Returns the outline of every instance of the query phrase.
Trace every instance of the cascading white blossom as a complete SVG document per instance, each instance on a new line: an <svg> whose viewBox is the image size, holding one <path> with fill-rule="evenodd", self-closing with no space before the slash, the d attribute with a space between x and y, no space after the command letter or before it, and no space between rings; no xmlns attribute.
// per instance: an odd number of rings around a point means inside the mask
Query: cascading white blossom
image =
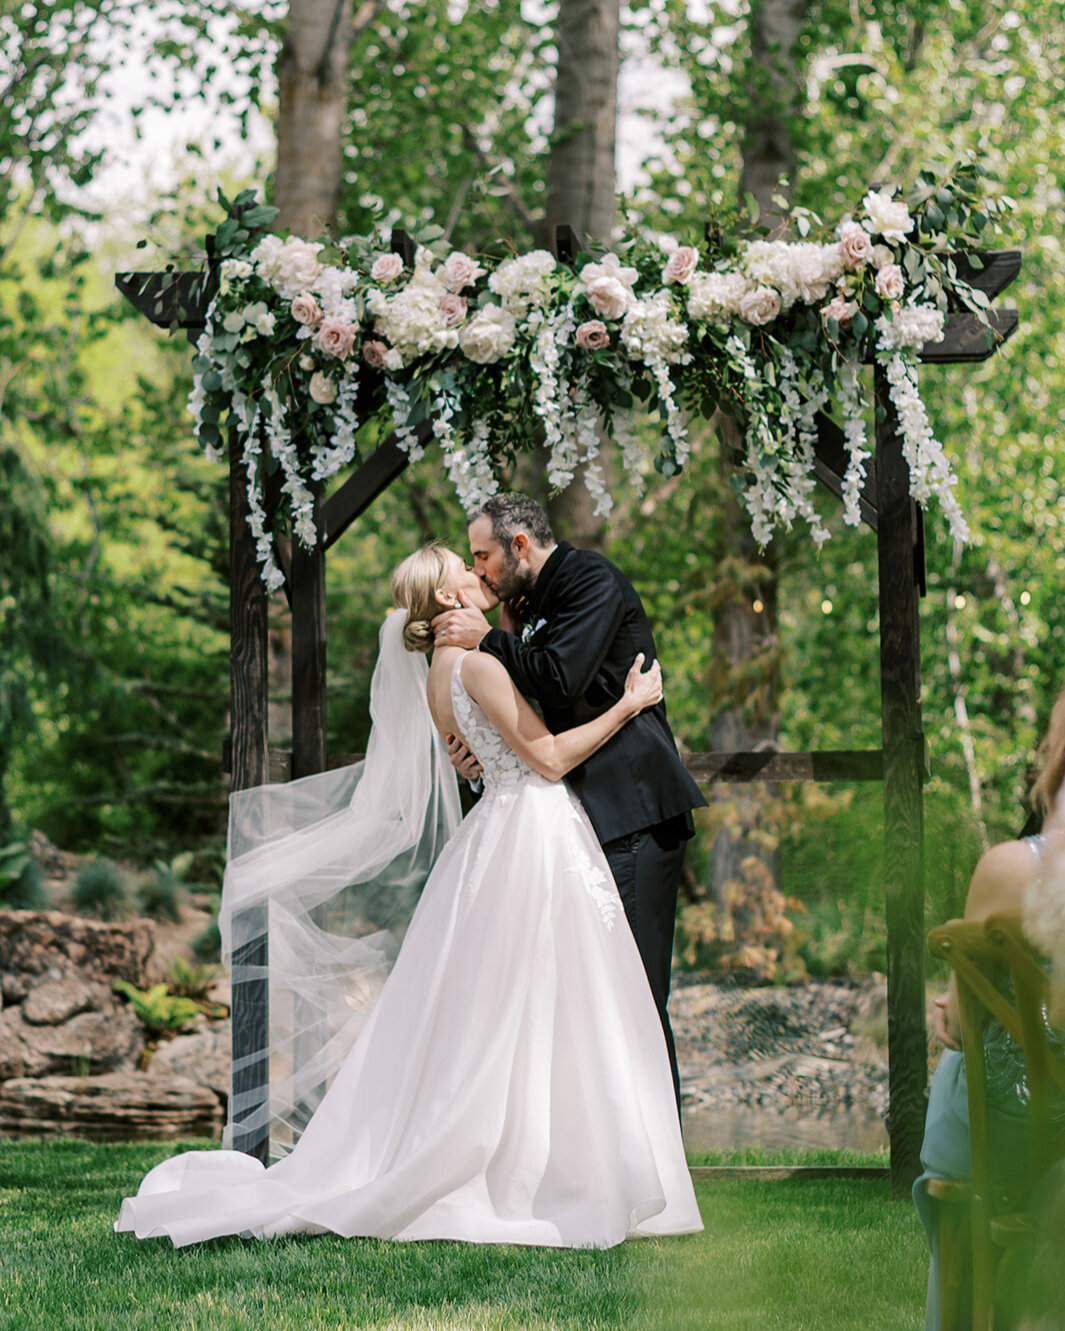
<svg viewBox="0 0 1065 1331"><path fill-rule="evenodd" d="M844 362L839 373L839 401L844 419L844 446L848 458L842 488L842 497L844 508L844 523L856 527L861 522L860 501L861 488L866 478L865 462L870 458L864 402L857 368L849 362Z"/></svg>
<svg viewBox="0 0 1065 1331"><path fill-rule="evenodd" d="M646 485L647 473L651 469L646 449L636 429L635 422L635 412L631 409L621 408L614 411L612 422L612 436L620 454L625 471L637 492L642 492Z"/></svg>
<svg viewBox="0 0 1065 1331"><path fill-rule="evenodd" d="M333 407L334 417L334 428L328 445L314 444L311 450L313 459L312 476L314 480L323 480L335 474L354 459L356 452L356 437L360 424L355 408L358 396L359 382L357 363L352 361L351 368L341 381Z"/></svg>
<svg viewBox="0 0 1065 1331"><path fill-rule="evenodd" d="M635 301L624 316L621 335L622 342L631 355L643 360L654 376L660 402L665 410L667 434L678 466L683 466L690 454L690 443L676 399L674 386L670 373L670 365L688 365L691 361L691 354L687 349L688 330L685 324L673 317L670 291L662 290L647 299Z"/></svg>
<svg viewBox="0 0 1065 1331"><path fill-rule="evenodd" d="M418 461L424 454L424 447L420 444L416 429L408 424L413 404L405 388L387 375L384 378L384 387L392 418L397 447L406 452L411 463Z"/></svg>
<svg viewBox="0 0 1065 1331"><path fill-rule="evenodd" d="M552 488L565 488L572 480L580 458L568 391L561 367L561 348L570 346L576 323L571 301L556 314L541 318L530 357L530 366L535 376L532 406L544 424L544 441L548 454L547 475Z"/></svg>
<svg viewBox="0 0 1065 1331"><path fill-rule="evenodd" d="M444 452L444 465L461 506L468 515L476 511L499 489L499 482L492 467L488 449L488 424L482 420L475 422L469 438L465 444L458 444L453 441Z"/></svg>
<svg viewBox="0 0 1065 1331"><path fill-rule="evenodd" d="M783 406L781 425L782 433L793 438L794 444L791 452L785 459L782 469L786 487L786 500L782 503L781 516L787 525L797 517L806 521L815 544L820 548L830 535L814 505L816 482L814 470L815 447L818 435L816 417L827 401L830 394L822 376L818 375L806 398L800 394L798 365L790 348L785 347L782 354L780 384Z"/></svg>

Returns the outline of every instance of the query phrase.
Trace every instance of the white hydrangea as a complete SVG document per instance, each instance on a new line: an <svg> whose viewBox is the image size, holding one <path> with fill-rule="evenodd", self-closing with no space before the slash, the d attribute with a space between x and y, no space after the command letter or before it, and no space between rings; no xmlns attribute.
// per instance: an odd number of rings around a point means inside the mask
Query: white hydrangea
<svg viewBox="0 0 1065 1331"><path fill-rule="evenodd" d="M785 311L798 301L810 304L823 300L830 286L844 271L838 245L810 242L758 241L746 245L742 260L743 268L752 284L770 286L779 292Z"/></svg>
<svg viewBox="0 0 1065 1331"><path fill-rule="evenodd" d="M692 356L686 351L687 326L679 320L671 318L670 294L663 290L647 299L636 301L624 316L621 332L621 341L632 355L647 360L660 359L669 364L689 364Z"/></svg>
<svg viewBox="0 0 1065 1331"><path fill-rule="evenodd" d="M751 286L740 272L715 272L705 273L695 272L688 289L687 309L692 318L708 322L719 321L733 317L737 313L740 302Z"/></svg>
<svg viewBox="0 0 1065 1331"><path fill-rule="evenodd" d="M342 318L353 323L358 321L358 310L355 301L350 298L359 281L359 275L356 271L329 266L322 269L313 287L314 293L318 295L323 314L327 317L333 316Z"/></svg>
<svg viewBox="0 0 1065 1331"><path fill-rule="evenodd" d="M292 299L304 291L311 290L321 274L322 266L317 257L323 246L291 236L284 240L274 235L267 235L248 257L260 276L284 298Z"/></svg>
<svg viewBox="0 0 1065 1331"><path fill-rule="evenodd" d="M455 343L454 331L448 327L440 302L448 291L427 265L418 265L407 285L389 297L376 288L369 293L368 306L375 319L375 331L398 351L405 361Z"/></svg>
<svg viewBox="0 0 1065 1331"><path fill-rule="evenodd" d="M555 257L545 250L536 250L529 253L503 262L491 275L488 282L489 289L499 297L502 305L520 318L531 306L544 303L549 291L548 279L557 267Z"/></svg>

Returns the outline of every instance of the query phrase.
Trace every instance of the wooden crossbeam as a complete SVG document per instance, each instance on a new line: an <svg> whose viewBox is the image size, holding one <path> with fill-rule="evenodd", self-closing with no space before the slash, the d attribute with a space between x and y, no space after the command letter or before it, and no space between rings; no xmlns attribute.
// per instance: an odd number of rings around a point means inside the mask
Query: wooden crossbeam
<svg viewBox="0 0 1065 1331"><path fill-rule="evenodd" d="M361 514L409 465L409 455L397 445L394 432L374 451L325 503L323 513L322 543L325 549L329 548ZM431 435L431 421L425 420L415 428L419 443L424 447Z"/></svg>
<svg viewBox="0 0 1065 1331"><path fill-rule="evenodd" d="M218 288L218 274L215 265L209 265L204 271L131 272L115 274L115 286L140 313L156 326L186 330L193 341L205 324L206 312Z"/></svg>

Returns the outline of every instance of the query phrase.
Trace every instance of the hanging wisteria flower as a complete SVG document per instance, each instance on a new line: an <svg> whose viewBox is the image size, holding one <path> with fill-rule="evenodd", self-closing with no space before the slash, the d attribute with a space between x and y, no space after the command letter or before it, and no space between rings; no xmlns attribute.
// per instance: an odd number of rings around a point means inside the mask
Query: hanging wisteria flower
<svg viewBox="0 0 1065 1331"><path fill-rule="evenodd" d="M870 191L865 198L863 205L872 225L872 231L890 243L902 242L912 229L913 221L905 203L895 200L893 188L879 191Z"/></svg>

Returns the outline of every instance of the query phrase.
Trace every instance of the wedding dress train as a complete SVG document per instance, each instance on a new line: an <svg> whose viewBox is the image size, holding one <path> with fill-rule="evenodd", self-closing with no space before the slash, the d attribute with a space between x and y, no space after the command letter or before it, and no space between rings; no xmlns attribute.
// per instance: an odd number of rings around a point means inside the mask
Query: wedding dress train
<svg viewBox="0 0 1065 1331"><path fill-rule="evenodd" d="M612 878L585 813L563 783L551 783L527 767L500 737L463 687L460 656L450 682L456 719L484 767L485 794L442 852L426 884L395 964L361 1033L292 1153L269 1167L232 1150L191 1152L166 1161L147 1174L136 1197L124 1200L115 1228L140 1237L168 1236L176 1247L228 1234L263 1237L295 1232L554 1246L612 1246L631 1234L685 1233L702 1229L685 1160L661 1026Z"/></svg>

